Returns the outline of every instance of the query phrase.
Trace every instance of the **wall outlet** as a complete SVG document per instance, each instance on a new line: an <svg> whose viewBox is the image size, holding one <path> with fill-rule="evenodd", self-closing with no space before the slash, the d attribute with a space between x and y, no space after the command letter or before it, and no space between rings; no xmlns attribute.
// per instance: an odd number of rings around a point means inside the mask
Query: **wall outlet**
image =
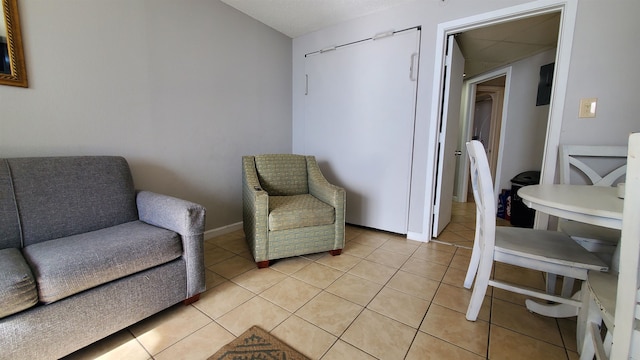
<svg viewBox="0 0 640 360"><path fill-rule="evenodd" d="M580 100L579 117L580 118L595 118L596 116L596 108L597 98L584 98Z"/></svg>

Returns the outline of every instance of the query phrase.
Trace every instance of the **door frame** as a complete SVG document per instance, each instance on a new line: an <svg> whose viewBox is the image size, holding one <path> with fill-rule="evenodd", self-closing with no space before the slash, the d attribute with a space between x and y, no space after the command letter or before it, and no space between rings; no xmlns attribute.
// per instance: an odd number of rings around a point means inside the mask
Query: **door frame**
<svg viewBox="0 0 640 360"><path fill-rule="evenodd" d="M474 118L475 101L478 84L500 77L505 76L505 84L501 107L501 112L499 122L499 131L497 147L497 157L493 177L493 179L498 179L501 173L501 164L503 156L504 135L508 117L508 106L512 68L510 65L490 72L473 77L465 81L463 96L466 102L464 106L462 117L463 120L460 134L459 149L461 152L458 169L458 187L455 192L459 202L466 202L466 195L468 191L469 169L469 161L465 144L471 140L471 127L473 126ZM499 184L494 181L494 193L499 194ZM496 113L492 110L492 117ZM496 131L492 125L492 132ZM494 111L495 109L495 98L494 100Z"/></svg>
<svg viewBox="0 0 640 360"><path fill-rule="evenodd" d="M500 140L503 133L503 112L504 104L505 88L503 87L482 85L478 84L475 88L476 92L476 98L478 92L482 92L488 95L492 100L492 104L490 124L489 145L488 143L489 153L487 154L492 178L497 180L497 168L499 163L498 158L499 152L501 151Z"/></svg>
<svg viewBox="0 0 640 360"><path fill-rule="evenodd" d="M434 49L434 70L430 120L428 132L428 143L433 145L427 148L427 174L425 187L424 212L422 234L411 234L413 238L423 241L430 241L432 234L432 226L434 207L432 200L435 196L435 188L438 162L437 139L439 135L438 122L438 117L441 111L442 91L444 78L445 48L447 36L455 33L505 22L553 12L560 12L561 16L555 65L554 84L552 91L540 183L550 183L554 181L557 157L557 147L559 143L568 79L573 37L577 12L577 1L541 0L439 24L436 33L436 45ZM546 228L549 220L548 215L537 212L534 228Z"/></svg>

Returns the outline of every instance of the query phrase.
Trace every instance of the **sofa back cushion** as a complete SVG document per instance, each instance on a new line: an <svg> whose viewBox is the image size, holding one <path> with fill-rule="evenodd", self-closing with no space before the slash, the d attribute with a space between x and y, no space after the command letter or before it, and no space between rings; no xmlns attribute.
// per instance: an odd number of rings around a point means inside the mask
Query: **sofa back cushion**
<svg viewBox="0 0 640 360"><path fill-rule="evenodd" d="M8 163L5 159L0 159L0 249L11 248L21 248L21 239L18 214L15 201Z"/></svg>
<svg viewBox="0 0 640 360"><path fill-rule="evenodd" d="M92 231L136 220L138 219L135 198L135 190L129 167L125 159L121 157L101 156L86 156L82 157L48 157L7 159L11 176L23 236L22 247L49 240Z"/></svg>
<svg viewBox="0 0 640 360"><path fill-rule="evenodd" d="M270 154L268 155L259 155L255 156L255 162L259 180L262 187L269 195L280 196L308 194L308 184L306 158L302 155L288 154Z"/></svg>

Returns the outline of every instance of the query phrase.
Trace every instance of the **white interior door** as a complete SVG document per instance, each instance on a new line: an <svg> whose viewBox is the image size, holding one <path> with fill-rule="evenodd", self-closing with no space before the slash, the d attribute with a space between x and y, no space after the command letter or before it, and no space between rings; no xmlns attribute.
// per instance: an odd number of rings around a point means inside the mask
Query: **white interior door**
<svg viewBox="0 0 640 360"><path fill-rule="evenodd" d="M453 197L455 173L455 155L459 129L461 101L464 67L464 58L453 35L449 35L448 39L444 86L442 100L442 110L440 122L440 130L438 154L437 174L434 205L432 237L437 237L451 220L451 214Z"/></svg>
<svg viewBox="0 0 640 360"><path fill-rule="evenodd" d="M454 197L460 202L466 202L467 194L470 189L469 162L464 145L466 141L472 140L473 134L472 128L474 121L475 104L473 99L475 99L479 88L487 88L483 83L504 77L503 86L492 88L495 92L496 117L492 122L492 148L493 164L490 164L495 185L494 189L497 203L501 188L499 181L501 168L499 160L502 156L503 151L501 146L504 142L504 130L507 119L508 109L508 95L512 69L510 66L486 73L465 81L463 85L463 98L468 100L464 103L461 109L461 123L462 129L460 130L459 147L462 153L458 158L455 183L457 187L454 193Z"/></svg>
<svg viewBox="0 0 640 360"><path fill-rule="evenodd" d="M307 154L315 155L323 172L329 181L345 188L347 193L346 220L349 223L403 234L407 233L415 109L419 36L419 29L409 29L384 38L370 39L307 55L305 61L307 80L307 89L305 98L304 149Z"/></svg>

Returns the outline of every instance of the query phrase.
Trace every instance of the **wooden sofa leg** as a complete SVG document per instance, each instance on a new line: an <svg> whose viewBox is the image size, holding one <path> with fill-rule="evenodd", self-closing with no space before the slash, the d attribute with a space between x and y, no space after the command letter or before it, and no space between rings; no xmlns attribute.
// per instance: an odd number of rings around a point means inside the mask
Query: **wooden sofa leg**
<svg viewBox="0 0 640 360"><path fill-rule="evenodd" d="M183 302L185 306L189 305L196 302L200 299L200 293L197 294L192 296L184 300Z"/></svg>
<svg viewBox="0 0 640 360"><path fill-rule="evenodd" d="M330 250L329 252L332 256L336 256L341 254L342 250L343 249L337 249L333 250Z"/></svg>
<svg viewBox="0 0 640 360"><path fill-rule="evenodd" d="M266 261L260 261L256 263L259 269L266 268L269 266L269 260L264 260Z"/></svg>

